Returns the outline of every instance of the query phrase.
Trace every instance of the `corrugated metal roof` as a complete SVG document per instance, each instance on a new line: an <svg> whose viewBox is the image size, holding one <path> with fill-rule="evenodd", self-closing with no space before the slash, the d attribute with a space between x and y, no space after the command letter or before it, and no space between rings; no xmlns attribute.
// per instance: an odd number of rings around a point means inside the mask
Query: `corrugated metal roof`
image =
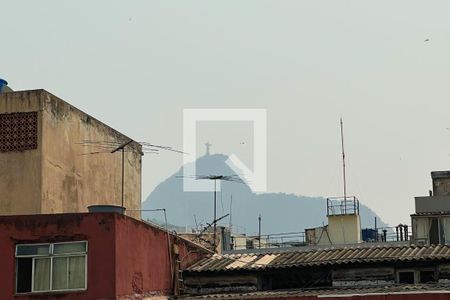
<svg viewBox="0 0 450 300"><path fill-rule="evenodd" d="M385 299L386 295L421 295L422 298L427 299L433 294L442 295L450 295L450 290L448 285L434 284L415 284L413 285L399 285L375 287L367 287L363 288L357 287L318 289L288 290L274 291L260 291L241 293L209 294L207 295L190 295L182 296L178 299L188 300L215 299L225 299L229 300L240 299L258 299L291 298L310 296L326 296L326 298L337 298L357 296L372 296L376 299ZM374 297L379 295L379 298Z"/></svg>
<svg viewBox="0 0 450 300"><path fill-rule="evenodd" d="M387 244L371 247L336 247L312 249L301 249L285 252L246 253L215 255L202 259L185 270L189 272L233 271L234 270L254 270L270 268L278 268L302 266L310 266L378 262L420 261L450 259L450 245L442 245L420 246L413 245L407 246L393 246Z"/></svg>

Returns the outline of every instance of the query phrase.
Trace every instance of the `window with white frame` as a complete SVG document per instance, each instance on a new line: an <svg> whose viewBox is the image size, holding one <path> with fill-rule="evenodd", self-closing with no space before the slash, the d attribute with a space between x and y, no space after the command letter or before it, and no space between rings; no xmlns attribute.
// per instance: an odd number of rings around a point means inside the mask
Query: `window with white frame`
<svg viewBox="0 0 450 300"><path fill-rule="evenodd" d="M87 241L74 242L38 244L20 244L16 245L16 292L21 293L78 290L86 289L87 271Z"/></svg>

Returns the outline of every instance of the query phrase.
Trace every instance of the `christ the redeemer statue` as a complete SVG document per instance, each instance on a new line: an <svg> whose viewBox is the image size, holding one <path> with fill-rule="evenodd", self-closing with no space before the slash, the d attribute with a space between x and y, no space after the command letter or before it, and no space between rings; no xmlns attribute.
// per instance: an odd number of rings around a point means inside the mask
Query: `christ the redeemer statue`
<svg viewBox="0 0 450 300"><path fill-rule="evenodd" d="M210 149L212 145L212 143L211 145L208 141L207 143L205 143L206 150L206 154L205 154L206 156L210 155Z"/></svg>

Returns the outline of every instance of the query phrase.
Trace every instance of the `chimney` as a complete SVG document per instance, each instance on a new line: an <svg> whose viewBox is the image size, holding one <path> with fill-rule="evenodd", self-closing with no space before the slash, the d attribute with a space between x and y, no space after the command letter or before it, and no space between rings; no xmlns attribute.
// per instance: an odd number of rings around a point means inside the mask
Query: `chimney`
<svg viewBox="0 0 450 300"><path fill-rule="evenodd" d="M431 174L433 185L433 195L436 196L441 196L450 195L450 171L432 171Z"/></svg>

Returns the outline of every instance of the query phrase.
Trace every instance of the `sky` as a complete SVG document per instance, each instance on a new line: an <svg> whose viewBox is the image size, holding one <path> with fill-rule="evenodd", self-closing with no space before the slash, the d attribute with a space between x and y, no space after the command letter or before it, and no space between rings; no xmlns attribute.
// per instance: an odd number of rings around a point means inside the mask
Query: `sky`
<svg viewBox="0 0 450 300"><path fill-rule="evenodd" d="M392 225L410 222L410 214L414 212L414 196L427 195L431 185L430 170L450 170L450 121L448 117L450 109L450 25L448 1L284 1L277 0L177 1L43 1L2 1L0 64L0 77L6 79L14 90L43 88L135 139L181 149L183 145L183 110L190 108L257 108L267 110L267 189L271 192L283 192L311 196L338 196L342 194L339 118L344 119L348 190ZM203 143L210 141L212 153L236 154L251 167L253 150L252 122L205 122L198 123L198 155L204 154ZM182 154L163 152L158 155L147 154L143 159L143 199L159 183L179 169L183 161Z"/></svg>

